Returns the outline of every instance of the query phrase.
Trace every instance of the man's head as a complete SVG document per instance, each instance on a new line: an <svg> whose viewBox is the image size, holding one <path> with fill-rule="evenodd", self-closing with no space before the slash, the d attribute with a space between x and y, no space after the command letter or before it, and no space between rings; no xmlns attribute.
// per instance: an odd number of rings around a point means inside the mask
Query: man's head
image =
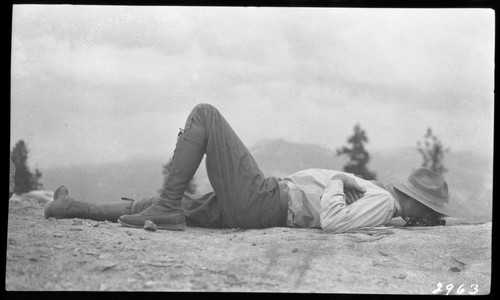
<svg viewBox="0 0 500 300"><path fill-rule="evenodd" d="M425 205L405 194L396 189L395 189L400 203L402 208L402 212L401 217L407 222L405 226L426 226L445 225L444 214L439 213L431 209Z"/></svg>
<svg viewBox="0 0 500 300"><path fill-rule="evenodd" d="M445 225L444 217L448 215L449 210L447 204L449 196L447 184L443 177L436 173L426 168L418 168L411 173L405 182L394 185L400 203L402 208L402 216L407 222L406 226L426 226Z"/></svg>

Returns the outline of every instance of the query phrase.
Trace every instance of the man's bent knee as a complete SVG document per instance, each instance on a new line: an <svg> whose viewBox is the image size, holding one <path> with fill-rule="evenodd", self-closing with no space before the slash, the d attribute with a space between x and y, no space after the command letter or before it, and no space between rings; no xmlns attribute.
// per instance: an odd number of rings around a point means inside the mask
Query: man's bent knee
<svg viewBox="0 0 500 300"><path fill-rule="evenodd" d="M205 103L199 103L201 104L197 104L193 109L193 112L196 113L205 112L209 112L213 113L214 112L218 113L218 111L216 107L211 104Z"/></svg>
<svg viewBox="0 0 500 300"><path fill-rule="evenodd" d="M206 130L212 125L210 125L213 121L222 117L218 110L214 106L210 104L205 103L201 103L196 105L192 110L185 123L184 129L180 129L180 131L178 135L178 139L188 139L195 143L202 145L200 142L205 140ZM195 130L192 130L192 125L197 123L197 126L194 126ZM189 134L185 134L185 132L190 132Z"/></svg>

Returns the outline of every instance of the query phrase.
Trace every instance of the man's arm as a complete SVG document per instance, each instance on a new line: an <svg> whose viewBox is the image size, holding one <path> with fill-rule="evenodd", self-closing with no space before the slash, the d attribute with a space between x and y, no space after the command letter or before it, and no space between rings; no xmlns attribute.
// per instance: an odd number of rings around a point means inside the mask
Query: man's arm
<svg viewBox="0 0 500 300"><path fill-rule="evenodd" d="M345 200L347 205L351 204L356 201L362 198L365 192L358 189L356 187L348 189L347 190L344 186L344 191L346 198ZM362 179L364 178L360 175L353 174L356 176Z"/></svg>
<svg viewBox="0 0 500 300"><path fill-rule="evenodd" d="M321 226L325 232L335 233L339 233L354 229L374 227L388 222L392 218L393 212L393 204L388 195L384 193L368 195L349 205L346 202L346 196L343 190L353 190L363 193L366 191L363 187L359 186L354 178L345 174L337 174L333 176L323 192L320 203L321 207L321 211L320 216Z"/></svg>

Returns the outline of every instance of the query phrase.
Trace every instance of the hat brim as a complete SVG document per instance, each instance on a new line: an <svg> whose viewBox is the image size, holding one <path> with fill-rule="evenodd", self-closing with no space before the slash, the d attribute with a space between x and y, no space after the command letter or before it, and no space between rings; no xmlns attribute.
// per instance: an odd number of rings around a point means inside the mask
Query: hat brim
<svg viewBox="0 0 500 300"><path fill-rule="evenodd" d="M407 195L433 210L446 216L451 216L451 212L452 212L450 208L446 203L442 206L439 206L429 202L421 196L411 190L404 185L402 184L394 184L394 188Z"/></svg>

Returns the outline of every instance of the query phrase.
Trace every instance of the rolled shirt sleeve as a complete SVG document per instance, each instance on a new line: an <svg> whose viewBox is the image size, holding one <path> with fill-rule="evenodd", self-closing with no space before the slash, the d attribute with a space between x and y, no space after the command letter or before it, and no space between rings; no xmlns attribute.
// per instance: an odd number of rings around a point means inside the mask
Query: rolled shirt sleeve
<svg viewBox="0 0 500 300"><path fill-rule="evenodd" d="M386 223L390 221L394 214L394 201L388 193L382 192L368 192L360 199L349 205L345 202L345 195L343 191L343 182L340 180L330 180L326 186L320 200L320 204L321 208L320 217L321 228L326 232L331 233L342 233L350 230L375 227Z"/></svg>

